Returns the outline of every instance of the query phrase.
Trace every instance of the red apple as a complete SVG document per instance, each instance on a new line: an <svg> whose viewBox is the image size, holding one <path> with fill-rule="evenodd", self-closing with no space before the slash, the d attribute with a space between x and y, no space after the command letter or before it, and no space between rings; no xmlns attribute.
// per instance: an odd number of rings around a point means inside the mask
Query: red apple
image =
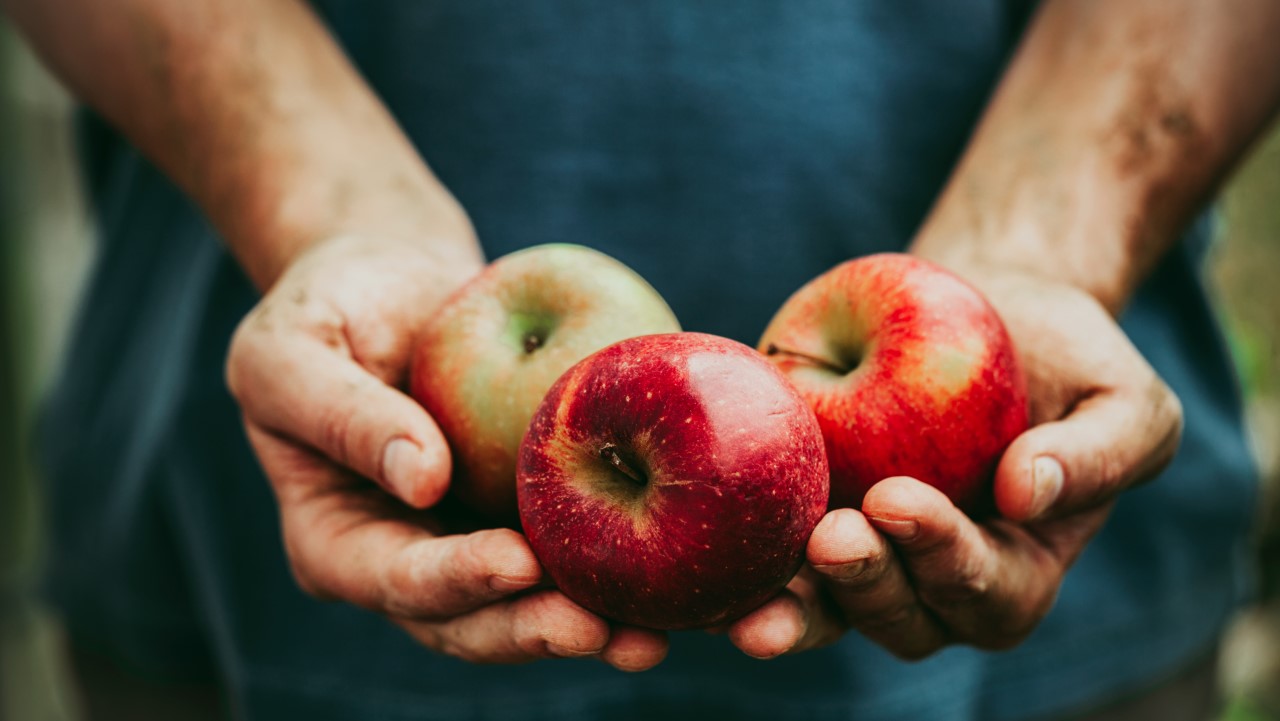
<svg viewBox="0 0 1280 721"><path fill-rule="evenodd" d="M628 624L663 629L706 627L742 616L779 591L799 569L807 540L826 510L828 470L817 420L797 392L763 356L740 343L707 334L679 333L634 338L613 345L576 364L552 388L537 411L521 447L518 480L520 516L531 547L560 590L587 609Z"/></svg>
<svg viewBox="0 0 1280 721"><path fill-rule="evenodd" d="M499 258L449 298L419 338L411 371L411 392L440 426L451 447L455 466L451 487L457 498L492 521L514 525L517 519L515 470L518 447L539 402L564 371L587 355L614 342L638 335L679 331L679 323L659 294L633 271L612 258L582 246L555 244L534 247Z"/></svg>
<svg viewBox="0 0 1280 721"><path fill-rule="evenodd" d="M1028 425L1028 405L1024 379L1012 343L998 314L976 289L937 265L903 254L879 254L843 263L802 287L786 302L767 327L758 347L785 373L813 408L821 425L831 468L831 507L859 507L868 488L888 476L909 475L939 488L960 508L973 512L990 502L990 482L1001 453Z"/></svg>

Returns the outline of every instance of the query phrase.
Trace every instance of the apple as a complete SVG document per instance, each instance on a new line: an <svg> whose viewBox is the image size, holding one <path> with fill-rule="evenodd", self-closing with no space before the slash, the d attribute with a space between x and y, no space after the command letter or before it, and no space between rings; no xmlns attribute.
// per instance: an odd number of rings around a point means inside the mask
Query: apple
<svg viewBox="0 0 1280 721"><path fill-rule="evenodd" d="M668 630L713 626L742 616L778 592L798 571L808 539L827 507L828 471L820 429L810 408L776 368L755 350L731 340L696 332L639 337L617 343L582 360L556 382L538 409L521 447L517 478L521 521L532 549L561 592L589 610L627 624Z"/></svg>
<svg viewBox="0 0 1280 721"><path fill-rule="evenodd" d="M939 488L959 507L973 514L991 504L990 483L1000 455L1029 424L1026 386L1011 339L995 310L976 289L941 267L907 254L879 254L845 262L805 285L786 301L767 327L758 347L780 368L813 407L823 432L831 473L831 507L859 507L869 487L888 476L909 475Z"/></svg>
<svg viewBox="0 0 1280 721"><path fill-rule="evenodd" d="M451 296L428 324L417 341L410 376L410 392L433 417L449 441L455 464L451 487L458 499L490 520L512 525L516 523L515 465L520 443L538 403L564 371L596 350L631 336L679 331L678 320L658 293L636 273L609 256L578 245L552 244L528 248L500 258Z"/></svg>

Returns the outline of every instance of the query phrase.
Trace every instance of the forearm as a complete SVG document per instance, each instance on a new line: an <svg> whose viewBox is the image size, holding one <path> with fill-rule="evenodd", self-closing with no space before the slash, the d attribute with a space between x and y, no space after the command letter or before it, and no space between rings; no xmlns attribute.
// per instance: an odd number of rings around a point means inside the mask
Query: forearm
<svg viewBox="0 0 1280 721"><path fill-rule="evenodd" d="M996 263L1054 277L1084 288L1115 313L1123 306L1132 290L1217 187L1237 159L1264 128L1280 99L1280 61L1273 48L1280 31L1280 3L1264 0L1205 3L1194 0L1052 0L1043 6L1005 75L953 177L918 235L913 251L955 266Z"/></svg>
<svg viewBox="0 0 1280 721"><path fill-rule="evenodd" d="M80 98L106 117L201 206L258 285L266 288L295 255L317 239L346 234L370 235L423 243L446 262L479 254L466 216L425 166L393 120L301 0L258 1L136 0L0 0L46 61Z"/></svg>

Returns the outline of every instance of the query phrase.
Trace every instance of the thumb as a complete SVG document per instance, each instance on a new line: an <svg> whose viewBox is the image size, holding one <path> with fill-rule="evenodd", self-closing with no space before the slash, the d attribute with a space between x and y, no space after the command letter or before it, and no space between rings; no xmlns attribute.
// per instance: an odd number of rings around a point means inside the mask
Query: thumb
<svg viewBox="0 0 1280 721"><path fill-rule="evenodd" d="M995 500L1002 515L1015 521L1029 521L1072 514L1104 503L1126 488L1154 477L1172 459L1181 438L1182 408L1175 395L1154 375L1145 389L1109 389L1098 392L1075 405L1064 418L1031 428L1013 441L998 464L995 480Z"/></svg>
<svg viewBox="0 0 1280 721"><path fill-rule="evenodd" d="M350 358L307 336L283 337L249 332L237 334L227 361L227 383L249 420L264 428L311 446L341 465L371 479L413 507L423 508L437 503L447 490L452 465L448 444L434 420L411 398L380 380Z"/></svg>

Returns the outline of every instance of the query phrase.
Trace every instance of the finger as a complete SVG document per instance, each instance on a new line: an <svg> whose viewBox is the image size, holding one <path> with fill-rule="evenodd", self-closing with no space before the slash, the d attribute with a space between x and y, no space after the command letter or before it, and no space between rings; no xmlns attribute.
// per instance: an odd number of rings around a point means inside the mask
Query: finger
<svg viewBox="0 0 1280 721"><path fill-rule="evenodd" d="M799 599L804 609L804 630L800 638L788 649L786 653L797 653L828 645L837 641L848 631L849 627L843 613L823 587L823 578L810 567L805 566L789 584L787 588Z"/></svg>
<svg viewBox="0 0 1280 721"><path fill-rule="evenodd" d="M536 586L544 574L523 536L508 529L490 529L469 534L435 537L416 515L376 489L358 481L315 454L249 424L249 436L269 477L291 476L292 480L277 489L285 544L294 573L305 590L317 596L340 599L388 614L413 618L442 618L473 610L515 592Z"/></svg>
<svg viewBox="0 0 1280 721"><path fill-rule="evenodd" d="M388 613L401 616L429 618L450 617L490 602L505 595L533 587L541 580L541 570L523 536L509 529L487 529L464 535L420 539L407 546L388 561L386 569L381 575L376 601Z"/></svg>
<svg viewBox="0 0 1280 721"><path fill-rule="evenodd" d="M914 479L899 477L883 480L869 491L862 506L868 520L892 539L897 553L912 579L917 595L953 637L986 648L1006 648L1020 641L1051 608L1064 568L1059 559L1020 526L1003 520L984 528L975 524L938 490Z"/></svg>
<svg viewBox="0 0 1280 721"><path fill-rule="evenodd" d="M615 625L611 631L609 640L600 654L601 660L623 671L636 672L647 670L655 666L665 658L669 648L669 641L666 634L656 631L628 626Z"/></svg>
<svg viewBox="0 0 1280 721"><path fill-rule="evenodd" d="M826 515L815 529L808 544L807 561L822 579L827 592L848 623L865 635L900 657L911 659L923 658L947 644L947 634L923 605L896 554L882 535L868 521L864 513L851 509L838 509Z"/></svg>
<svg viewBox="0 0 1280 721"><path fill-rule="evenodd" d="M1100 506L1124 489L1153 477L1171 460L1180 440L1183 414L1176 396L1153 374L1140 390L1106 391L1082 401L1064 419L1034 427L1014 440L1000 461L995 478L995 496L998 508L1006 518L1017 521L1057 517Z"/></svg>
<svg viewBox="0 0 1280 721"><path fill-rule="evenodd" d="M547 590L490 605L442 623L402 621L401 625L423 644L438 651L475 663L519 663L542 658L576 658L599 655L605 648L611 633L607 622L582 608L557 591Z"/></svg>
<svg viewBox="0 0 1280 721"><path fill-rule="evenodd" d="M805 634L807 623L805 603L788 587L763 605L729 626L728 635L731 642L746 654L756 659L769 659L783 654L791 650Z"/></svg>
<svg viewBox="0 0 1280 721"><path fill-rule="evenodd" d="M446 492L452 465L448 445L436 423L415 401L368 372L347 354L308 336L271 333L257 329L252 315L235 335L227 366L228 384L248 418L267 429L309 445L345 467L375 481L413 507L422 508L436 503Z"/></svg>

